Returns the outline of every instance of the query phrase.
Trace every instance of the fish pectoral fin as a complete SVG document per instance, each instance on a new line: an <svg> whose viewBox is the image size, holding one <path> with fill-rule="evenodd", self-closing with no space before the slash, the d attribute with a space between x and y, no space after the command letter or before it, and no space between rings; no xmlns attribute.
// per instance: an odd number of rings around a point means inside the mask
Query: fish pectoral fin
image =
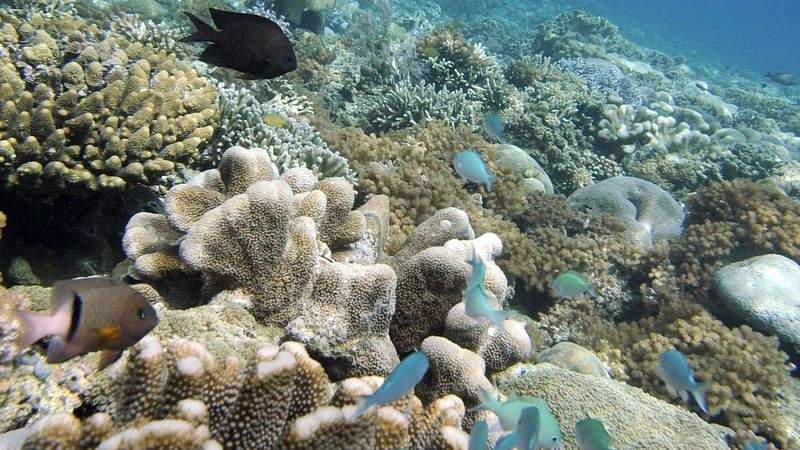
<svg viewBox="0 0 800 450"><path fill-rule="evenodd" d="M122 350L102 350L100 358L98 365L98 371L103 369L114 362L119 359L122 354Z"/></svg>
<svg viewBox="0 0 800 450"><path fill-rule="evenodd" d="M69 343L59 336L53 336L48 344L47 351L47 363L59 363L67 361L81 354L86 353L78 346L73 343Z"/></svg>
<svg viewBox="0 0 800 450"><path fill-rule="evenodd" d="M108 327L100 328L95 330L98 335L105 341L115 341L119 336L121 330L121 326L110 326Z"/></svg>

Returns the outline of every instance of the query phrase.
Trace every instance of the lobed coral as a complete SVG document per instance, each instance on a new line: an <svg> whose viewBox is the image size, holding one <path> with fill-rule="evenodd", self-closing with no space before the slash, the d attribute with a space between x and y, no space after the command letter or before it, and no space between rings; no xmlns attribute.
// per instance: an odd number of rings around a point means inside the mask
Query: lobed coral
<svg viewBox="0 0 800 450"><path fill-rule="evenodd" d="M36 14L28 22L13 18L4 21L0 67L0 94L3 104L0 114L0 170L7 186L53 195L69 190L120 190L129 184L164 185L174 181L187 165L199 160L201 145L211 139L217 114L215 104L216 90L194 71L171 56L141 44L131 44L113 34L106 36L95 27L72 18L48 19Z"/></svg>
<svg viewBox="0 0 800 450"><path fill-rule="evenodd" d="M456 437L467 436L459 429L464 410L463 402L452 396L439 399L426 408L412 395L394 404L372 411L357 419L352 419L356 394L368 394L380 385L380 377L374 385L370 380L348 379L335 393L321 365L309 357L302 345L290 341L278 346L269 344L256 347L245 361L235 357L217 360L202 345L177 338L163 343L154 337L147 337L134 346L125 363L115 366L113 375L116 394L114 414L97 413L82 421L73 416L57 415L45 419L32 429L22 448L107 448L208 449L235 448L266 449L270 448L309 449L321 446L340 449L389 449L416 444L415 448L458 448L455 444L435 446L437 442L446 441L450 428L456 428Z"/></svg>

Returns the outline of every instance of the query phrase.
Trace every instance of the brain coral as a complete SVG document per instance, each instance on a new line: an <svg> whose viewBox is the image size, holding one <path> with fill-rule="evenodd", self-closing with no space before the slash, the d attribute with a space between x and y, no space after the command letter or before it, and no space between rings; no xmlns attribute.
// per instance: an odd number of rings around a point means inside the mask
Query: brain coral
<svg viewBox="0 0 800 450"><path fill-rule="evenodd" d="M34 16L29 23L13 19L0 29L2 48L0 61L0 173L7 186L51 194L71 190L124 189L128 183L151 185L168 184L187 165L199 159L199 148L212 137L217 113L215 105L216 89L192 69L166 54L140 44L130 44L112 34L105 36L95 28L70 17L49 21L41 16Z"/></svg>
<svg viewBox="0 0 800 450"><path fill-rule="evenodd" d="M628 237L645 250L651 248L655 242L679 236L684 216L682 207L670 194L653 183L633 177L613 177L577 190L566 199L572 209L581 210L587 209L593 215L607 213L623 222L628 227Z"/></svg>

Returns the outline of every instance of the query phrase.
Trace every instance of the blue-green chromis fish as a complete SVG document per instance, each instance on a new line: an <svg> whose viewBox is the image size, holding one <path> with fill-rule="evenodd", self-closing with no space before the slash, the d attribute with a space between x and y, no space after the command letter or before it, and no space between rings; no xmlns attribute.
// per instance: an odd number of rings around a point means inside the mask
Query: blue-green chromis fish
<svg viewBox="0 0 800 450"><path fill-rule="evenodd" d="M566 272L561 273L555 278L551 284L552 289L556 292L559 297L572 299L582 297L586 292L592 297L597 297L596 287L586 279L584 275L576 271L571 270Z"/></svg>
<svg viewBox="0 0 800 450"><path fill-rule="evenodd" d="M503 323L504 318L508 316L507 312L500 310L493 309L489 303L489 295L482 285L480 285L466 289L463 293L465 304L465 311L468 316L478 321L482 318L486 318L503 333L507 333Z"/></svg>
<svg viewBox="0 0 800 450"><path fill-rule="evenodd" d="M482 259L477 253L474 244L472 244L472 254L471 258L468 262L472 268L467 280L467 289L479 287L486 293L486 291L483 283L485 278L485 274L487 269L485 264Z"/></svg>
<svg viewBox="0 0 800 450"><path fill-rule="evenodd" d="M606 430L601 421L590 418L586 418L577 422L575 426L575 433L580 450L610 450L611 438L609 434Z"/></svg>
<svg viewBox="0 0 800 450"><path fill-rule="evenodd" d="M743 449L744 450L767 450L769 445L770 444L766 441L749 441L744 444Z"/></svg>
<svg viewBox="0 0 800 450"><path fill-rule="evenodd" d="M518 446L519 440L519 434L516 432L510 432L501 437L494 446L493 450L511 450Z"/></svg>
<svg viewBox="0 0 800 450"><path fill-rule="evenodd" d="M386 378L378 390L364 400L360 405L354 414L354 418L359 417L372 406L383 405L399 400L415 387L424 376L429 367L429 362L427 357L423 352L417 351L407 356Z"/></svg>
<svg viewBox="0 0 800 450"><path fill-rule="evenodd" d="M485 420L480 420L474 424L470 432L468 444L468 450L487 450L489 431L489 427Z"/></svg>
<svg viewBox="0 0 800 450"><path fill-rule="evenodd" d="M477 152L472 150L465 150L456 154L453 159L453 164L456 171L464 180L476 183L484 183L487 191L491 192L493 183L497 178L490 174L486 165Z"/></svg>
<svg viewBox="0 0 800 450"><path fill-rule="evenodd" d="M479 392L482 403L469 411L487 410L492 411L499 419L501 425L505 431L518 431L520 418L524 409L530 407L537 407L539 414L539 428L535 449L557 449L562 447L562 441L558 422L544 399L536 397L521 397L513 394L505 401L499 401L489 392L481 388Z"/></svg>
<svg viewBox="0 0 800 450"><path fill-rule="evenodd" d="M521 412L517 427L517 431L519 435L519 450L531 450L535 449L538 442L538 437L541 424L541 420L539 408L535 406L531 406L523 409Z"/></svg>
<svg viewBox="0 0 800 450"><path fill-rule="evenodd" d="M158 324L158 318L156 312L147 300L137 291L123 282L104 277L89 277L55 282L52 290L49 314L41 314L20 310L16 310L23 329L19 344L21 348L28 347L46 336L51 336L47 351L47 363L59 363L87 353L102 350L99 366L101 370L116 360L126 348L136 343Z"/></svg>
<svg viewBox="0 0 800 450"><path fill-rule="evenodd" d="M484 129L489 137L496 140L501 144L505 144L504 133L504 127L501 119L496 113L491 113L484 116L483 125Z"/></svg>
<svg viewBox="0 0 800 450"><path fill-rule="evenodd" d="M659 360L659 377L666 383L669 393L674 396L679 394L685 403L688 403L689 398L689 393L693 396L696 402L703 412L708 413L703 394L708 388L709 384L699 384L695 381L692 370L685 357L680 351L674 350L670 350L662 353Z"/></svg>

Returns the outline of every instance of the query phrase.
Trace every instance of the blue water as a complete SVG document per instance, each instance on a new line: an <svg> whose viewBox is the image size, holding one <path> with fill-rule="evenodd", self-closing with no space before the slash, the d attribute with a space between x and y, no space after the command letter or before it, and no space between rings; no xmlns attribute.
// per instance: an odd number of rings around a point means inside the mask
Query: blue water
<svg viewBox="0 0 800 450"><path fill-rule="evenodd" d="M606 17L619 26L624 35L642 45L676 55L685 56L690 63L710 62L760 73L773 72L790 72L800 75L800 0L769 0L763 1L741 0L671 0L658 2L630 0L604 0L580 3L585 10Z"/></svg>

